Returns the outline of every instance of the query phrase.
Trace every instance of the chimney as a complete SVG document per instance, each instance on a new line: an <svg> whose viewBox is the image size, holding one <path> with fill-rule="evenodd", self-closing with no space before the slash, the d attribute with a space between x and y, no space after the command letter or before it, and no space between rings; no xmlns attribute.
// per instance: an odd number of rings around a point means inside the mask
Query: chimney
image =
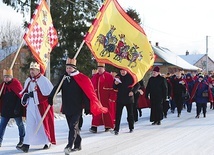
<svg viewBox="0 0 214 155"><path fill-rule="evenodd" d="M186 56L189 55L189 51L187 49L186 54Z"/></svg>
<svg viewBox="0 0 214 155"><path fill-rule="evenodd" d="M5 35L3 38L3 41L1 42L2 44L2 49L5 49L7 47L7 43L5 39Z"/></svg>
<svg viewBox="0 0 214 155"><path fill-rule="evenodd" d="M160 43L156 42L156 46L159 46L159 44Z"/></svg>

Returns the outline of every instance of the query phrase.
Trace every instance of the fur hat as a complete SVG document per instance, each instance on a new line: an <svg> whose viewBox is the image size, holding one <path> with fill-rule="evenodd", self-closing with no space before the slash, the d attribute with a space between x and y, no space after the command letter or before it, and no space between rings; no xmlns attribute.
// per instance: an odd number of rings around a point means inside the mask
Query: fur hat
<svg viewBox="0 0 214 155"><path fill-rule="evenodd" d="M160 68L157 66L155 66L153 70L153 71L158 72L160 71Z"/></svg>
<svg viewBox="0 0 214 155"><path fill-rule="evenodd" d="M36 69L40 70L40 64L39 64L36 62L31 62L30 65L30 69Z"/></svg>
<svg viewBox="0 0 214 155"><path fill-rule="evenodd" d="M3 72L3 76L8 76L13 77L13 70L11 69L7 69L9 70L4 69Z"/></svg>

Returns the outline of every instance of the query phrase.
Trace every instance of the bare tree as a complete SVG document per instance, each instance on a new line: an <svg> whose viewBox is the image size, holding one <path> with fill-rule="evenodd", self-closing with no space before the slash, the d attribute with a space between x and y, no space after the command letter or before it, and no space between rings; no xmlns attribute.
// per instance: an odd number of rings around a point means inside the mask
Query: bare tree
<svg viewBox="0 0 214 155"><path fill-rule="evenodd" d="M7 44L7 46L12 46L16 45L18 46L20 45L23 38L24 31L22 27L21 26L16 24L17 23L12 23L11 21L7 21L5 22L1 22L0 25L0 39L1 43L4 42L8 43Z"/></svg>

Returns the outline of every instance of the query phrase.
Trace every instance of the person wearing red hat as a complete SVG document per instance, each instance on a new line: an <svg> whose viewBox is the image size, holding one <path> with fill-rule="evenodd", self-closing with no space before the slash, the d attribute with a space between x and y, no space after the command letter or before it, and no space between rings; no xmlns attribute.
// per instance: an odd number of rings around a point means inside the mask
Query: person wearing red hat
<svg viewBox="0 0 214 155"><path fill-rule="evenodd" d="M163 102L165 102L167 98L167 82L165 78L161 76L160 75L160 69L157 65L153 70L152 73L152 77L150 77L148 83L146 87L146 97L147 99L150 98L151 113L150 114L150 122L153 122L152 125L160 125L163 118Z"/></svg>

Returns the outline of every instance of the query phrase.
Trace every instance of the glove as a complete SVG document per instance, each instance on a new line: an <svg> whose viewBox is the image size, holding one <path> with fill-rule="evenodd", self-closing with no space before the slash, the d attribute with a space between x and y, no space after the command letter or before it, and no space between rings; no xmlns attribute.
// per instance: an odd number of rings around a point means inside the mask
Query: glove
<svg viewBox="0 0 214 155"><path fill-rule="evenodd" d="M67 72L64 73L65 76L69 76Z"/></svg>
<svg viewBox="0 0 214 155"><path fill-rule="evenodd" d="M25 105L26 105L27 101L29 97L29 94L27 93L25 93L23 97L22 104Z"/></svg>
<svg viewBox="0 0 214 155"><path fill-rule="evenodd" d="M48 104L52 106L53 104L53 97L50 97L49 95L48 100Z"/></svg>
<svg viewBox="0 0 214 155"><path fill-rule="evenodd" d="M85 112L85 116L86 115L90 114L90 110L89 109L85 109L84 114Z"/></svg>
<svg viewBox="0 0 214 155"><path fill-rule="evenodd" d="M29 97L34 97L33 92L29 92L31 93L28 93Z"/></svg>

